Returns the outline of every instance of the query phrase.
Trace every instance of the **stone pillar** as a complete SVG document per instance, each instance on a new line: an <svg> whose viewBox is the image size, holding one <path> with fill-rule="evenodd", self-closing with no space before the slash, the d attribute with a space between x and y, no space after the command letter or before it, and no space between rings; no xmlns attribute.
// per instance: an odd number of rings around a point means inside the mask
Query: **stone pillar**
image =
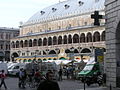
<svg viewBox="0 0 120 90"><path fill-rule="evenodd" d="M120 0L105 0L105 4L106 8L105 6L106 22L106 52L107 50L106 55L105 63L106 67L105 65L106 68L105 68L107 80L107 83L106 83L109 88L110 85L115 88L118 87L120 87L120 85L118 85L118 81L120 83L118 79L120 77L119 73L120 74L119 70L120 71L118 64L117 66L117 62L120 61L120 49L118 52L117 49L118 49L117 44L117 38L116 33L118 33L117 31L118 25L120 21ZM119 56L118 54L119 52ZM120 33L120 30L119 31ZM119 43L120 45L120 42Z"/></svg>

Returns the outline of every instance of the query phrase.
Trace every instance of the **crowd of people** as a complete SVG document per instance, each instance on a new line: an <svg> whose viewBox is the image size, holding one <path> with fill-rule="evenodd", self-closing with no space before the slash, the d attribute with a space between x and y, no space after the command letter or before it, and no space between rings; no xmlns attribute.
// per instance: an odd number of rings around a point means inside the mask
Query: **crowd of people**
<svg viewBox="0 0 120 90"><path fill-rule="evenodd" d="M26 88L27 85L26 85L28 81L31 82L35 81L33 82L37 83L37 87L34 87L38 89L36 90L48 90L45 88L51 88L51 90L60 90L59 86L57 82L57 81L61 81L63 80L63 76L66 76L67 79L70 79L71 71L71 69L67 68L61 68L57 71L58 70L49 70L45 73L47 74L43 74L39 69L34 70L33 68L29 73L28 70L26 70L22 68L21 68L18 74L19 81L18 83L18 87L20 88L24 88L22 89ZM0 71L2 72L1 74L1 78L0 89L3 84L4 86L4 88L7 89L7 86L5 82L6 74L5 76L4 70Z"/></svg>
<svg viewBox="0 0 120 90"><path fill-rule="evenodd" d="M44 84L41 84L42 82L47 83L45 82L53 83L53 84L58 85L57 82L58 81L62 81L63 80L63 76L66 76L67 79L71 79L70 78L72 72L71 69L67 68L61 68L57 71L58 70L48 70L46 73L46 75L41 72L40 70L36 69L37 70L32 69L32 71L28 73L29 72L25 72L27 71L23 69L20 69L19 76L19 83L18 84L19 88L25 88L26 82L28 79L30 83L31 82L33 81L33 78L35 82L40 85L38 88L37 90L47 90L45 89L38 89L43 87ZM60 89L56 89L54 90L59 90ZM55 86L58 87L60 86ZM52 79L51 77L52 75ZM54 81L54 83L52 82ZM42 87L40 86L42 85ZM55 89L51 89L53 90Z"/></svg>
<svg viewBox="0 0 120 90"><path fill-rule="evenodd" d="M49 71L45 74L47 75L42 75L42 73L37 69L35 72L34 69L29 73L25 72L27 71L23 69L20 69L19 76L19 83L18 84L19 88L25 88L27 78L28 80L29 78L29 82L32 82L34 78L34 81L38 83L38 84L37 88L36 86L37 90L47 90L49 88L52 90L60 90L59 86L57 82L58 81L54 79L56 78L53 77L55 77L55 73L51 70L47 70ZM63 70L59 71L61 74L62 76L62 71Z"/></svg>

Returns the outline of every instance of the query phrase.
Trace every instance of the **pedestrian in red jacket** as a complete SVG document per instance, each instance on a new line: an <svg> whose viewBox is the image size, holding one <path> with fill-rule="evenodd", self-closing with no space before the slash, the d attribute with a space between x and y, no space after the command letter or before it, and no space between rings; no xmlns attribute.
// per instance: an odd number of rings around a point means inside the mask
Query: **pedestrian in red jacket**
<svg viewBox="0 0 120 90"><path fill-rule="evenodd" d="M7 89L6 82L5 84L6 73L5 75L4 70L0 71L2 72L1 75L1 80L0 89L3 84L6 90Z"/></svg>

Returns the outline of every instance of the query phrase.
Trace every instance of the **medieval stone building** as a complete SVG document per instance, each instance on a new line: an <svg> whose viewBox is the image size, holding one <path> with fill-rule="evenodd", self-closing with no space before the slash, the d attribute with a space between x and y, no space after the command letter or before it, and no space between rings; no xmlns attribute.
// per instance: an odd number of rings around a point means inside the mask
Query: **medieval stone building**
<svg viewBox="0 0 120 90"><path fill-rule="evenodd" d="M10 39L17 37L19 34L19 29L15 28L14 28L0 27L0 61L10 61Z"/></svg>
<svg viewBox="0 0 120 90"><path fill-rule="evenodd" d="M103 15L105 14L104 9L104 4L105 0L67 0L50 6L39 11L32 16L27 22L23 23L20 27L20 34L17 38L11 39L11 54L12 60L16 60L20 62L30 62L33 60L49 60L66 59L70 59L71 55L70 53L72 52L75 59L80 59L80 53L85 54L92 53L94 48L97 47L101 47L105 49L106 48L105 43L105 20L103 19L100 20L100 26L96 26L93 24L95 20L91 19L91 14L94 14L94 11L99 11L99 14ZM83 58L89 58L87 56Z"/></svg>

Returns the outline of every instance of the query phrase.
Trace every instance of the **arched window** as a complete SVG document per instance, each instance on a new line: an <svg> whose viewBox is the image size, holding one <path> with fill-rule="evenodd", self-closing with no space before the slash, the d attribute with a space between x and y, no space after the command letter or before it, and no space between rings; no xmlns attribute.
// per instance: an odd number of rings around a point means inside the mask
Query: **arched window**
<svg viewBox="0 0 120 90"><path fill-rule="evenodd" d="M55 35L53 38L53 45L57 45L57 37Z"/></svg>
<svg viewBox="0 0 120 90"><path fill-rule="evenodd" d="M24 48L23 47L23 41L21 39L20 43L20 47Z"/></svg>
<svg viewBox="0 0 120 90"><path fill-rule="evenodd" d="M67 36L65 35L63 39L63 43L66 44L67 44Z"/></svg>
<svg viewBox="0 0 120 90"><path fill-rule="evenodd" d="M33 46L37 46L37 39L34 39L33 42Z"/></svg>
<svg viewBox="0 0 120 90"><path fill-rule="evenodd" d="M52 45L52 38L50 36L48 39L48 45Z"/></svg>
<svg viewBox="0 0 120 90"><path fill-rule="evenodd" d="M105 31L103 31L101 37L101 41L105 41Z"/></svg>
<svg viewBox="0 0 120 90"><path fill-rule="evenodd" d="M93 36L93 42L97 42L100 41L100 33L99 32L95 32Z"/></svg>
<svg viewBox="0 0 120 90"><path fill-rule="evenodd" d="M85 34L83 32L80 37L80 43L85 43Z"/></svg>
<svg viewBox="0 0 120 90"><path fill-rule="evenodd" d="M43 40L43 46L47 46L47 39L45 37Z"/></svg>
<svg viewBox="0 0 120 90"><path fill-rule="evenodd" d="M15 44L12 40L11 46L12 44L12 48L15 48Z"/></svg>
<svg viewBox="0 0 120 90"><path fill-rule="evenodd" d="M59 36L58 39L58 44L62 44L62 36Z"/></svg>
<svg viewBox="0 0 120 90"><path fill-rule="evenodd" d="M42 40L41 37L38 41L38 46L42 46Z"/></svg>
<svg viewBox="0 0 120 90"><path fill-rule="evenodd" d="M19 48L19 41L16 41L16 48Z"/></svg>
<svg viewBox="0 0 120 90"><path fill-rule="evenodd" d="M29 43L29 47L32 47L32 40L30 38Z"/></svg>
<svg viewBox="0 0 120 90"><path fill-rule="evenodd" d="M78 34L74 34L73 39L73 43L79 43L79 35Z"/></svg>
<svg viewBox="0 0 120 90"><path fill-rule="evenodd" d="M87 40L86 38L87 42L92 42L92 35L89 31L89 33L87 33Z"/></svg>
<svg viewBox="0 0 120 90"><path fill-rule="evenodd" d="M6 33L6 39L9 39L9 33Z"/></svg>
<svg viewBox="0 0 120 90"><path fill-rule="evenodd" d="M68 37L68 44L71 44L72 42L72 36L70 34Z"/></svg>
<svg viewBox="0 0 120 90"><path fill-rule="evenodd" d="M24 42L24 47L28 47L28 41L26 39Z"/></svg>

